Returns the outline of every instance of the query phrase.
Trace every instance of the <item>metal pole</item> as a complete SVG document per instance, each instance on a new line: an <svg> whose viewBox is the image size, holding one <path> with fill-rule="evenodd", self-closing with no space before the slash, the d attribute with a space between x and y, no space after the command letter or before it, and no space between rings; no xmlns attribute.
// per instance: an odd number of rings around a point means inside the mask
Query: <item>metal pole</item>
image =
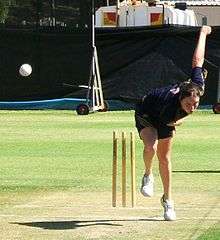
<svg viewBox="0 0 220 240"><path fill-rule="evenodd" d="M120 8L120 2L121 1L117 0L116 9L116 24L117 28L119 26L119 22Z"/></svg>
<svg viewBox="0 0 220 240"><path fill-rule="evenodd" d="M91 25L92 31L92 46L94 50L95 44L95 9L94 0L92 0L92 27Z"/></svg>
<svg viewBox="0 0 220 240"><path fill-rule="evenodd" d="M52 22L52 26L56 26L55 10L55 0L51 0L50 2L51 6L51 14Z"/></svg>
<svg viewBox="0 0 220 240"><path fill-rule="evenodd" d="M94 86L95 76L96 78L95 73L95 11L94 0L92 0L92 27L91 25L92 33L92 83L91 87L92 93L92 109L94 109L95 103L95 97Z"/></svg>

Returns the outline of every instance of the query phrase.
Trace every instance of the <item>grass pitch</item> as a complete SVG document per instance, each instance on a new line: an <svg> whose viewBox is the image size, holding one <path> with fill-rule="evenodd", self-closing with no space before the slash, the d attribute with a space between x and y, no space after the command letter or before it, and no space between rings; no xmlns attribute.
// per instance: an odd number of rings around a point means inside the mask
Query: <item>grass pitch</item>
<svg viewBox="0 0 220 240"><path fill-rule="evenodd" d="M178 220L172 223L162 221L162 210L159 204L159 199L162 193L162 187L158 172L157 160L154 161L155 187L155 196L150 199L143 198L138 192L137 197L137 206L134 210L129 207L125 209L121 208L121 204L118 200L119 207L115 209L111 208L112 130L136 132L137 190L143 174L142 145L134 126L133 111L97 113L86 116L77 116L75 112L69 111L0 111L0 118L0 217L0 239L6 240L13 239L49 239L163 239L220 239L220 204L219 184L220 176L220 116L204 110L196 113L189 117L181 127L177 128L177 133L175 137L172 157L173 171L173 194L175 201ZM130 188L130 181L128 181L128 200ZM119 197L120 199L120 188L118 184Z"/></svg>

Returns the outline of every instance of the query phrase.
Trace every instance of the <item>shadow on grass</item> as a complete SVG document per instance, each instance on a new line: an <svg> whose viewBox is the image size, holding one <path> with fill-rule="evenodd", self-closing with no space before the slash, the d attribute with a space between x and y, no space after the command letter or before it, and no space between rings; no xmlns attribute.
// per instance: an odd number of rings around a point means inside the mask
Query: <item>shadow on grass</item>
<svg viewBox="0 0 220 240"><path fill-rule="evenodd" d="M123 222L127 222L134 221L132 222L145 221L164 221L163 219L159 218L147 218L145 219L127 219L117 220L113 219L99 220L90 220L66 221L51 221L31 222L11 222L11 224L14 224L26 226L40 228L50 230L64 230L81 228L82 227L97 226L101 225L106 226L110 226L119 227L124 225L120 224L119 223ZM118 223L114 223L114 222L118 222Z"/></svg>
<svg viewBox="0 0 220 240"><path fill-rule="evenodd" d="M174 170L171 172L176 173L220 173L220 170Z"/></svg>

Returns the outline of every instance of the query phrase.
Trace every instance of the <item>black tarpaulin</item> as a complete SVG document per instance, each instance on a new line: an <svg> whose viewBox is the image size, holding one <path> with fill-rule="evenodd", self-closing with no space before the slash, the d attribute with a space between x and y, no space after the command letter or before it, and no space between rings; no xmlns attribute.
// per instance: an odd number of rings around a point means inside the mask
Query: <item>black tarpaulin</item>
<svg viewBox="0 0 220 240"><path fill-rule="evenodd" d="M196 43L199 27L192 27L168 26L160 29L156 28L134 29L127 30L123 29L117 31L113 29L103 32L98 30L97 38L97 42L104 93L106 99L118 99L120 95L131 97L142 97L149 89L179 82L187 80L190 77L192 57ZM204 66L209 72L206 89L206 96L203 97L203 103L210 104L216 102L218 81L219 77L220 55L220 27L216 27L208 38L207 43L206 60Z"/></svg>
<svg viewBox="0 0 220 240"><path fill-rule="evenodd" d="M36 29L20 28L12 29L4 28L0 30L0 49L1 53L0 78L0 101L8 101L41 100L68 97L76 97L85 98L87 90L79 90L78 85L87 85L89 78L91 59L91 38L86 29L62 27L48 27L50 26ZM168 26L124 28L106 28L96 29L96 44L97 48L104 95L104 99L120 99L120 95L138 98L143 96L148 89L162 86L186 80L190 77L192 56L196 43L199 27L180 26L176 26L166 25ZM209 72L206 88L206 93L201 102L208 105L216 102L219 77L220 57L220 27L214 27L212 35L208 36L205 66ZM31 63L33 70L31 76L26 78L19 76L18 72L19 66L23 63Z"/></svg>

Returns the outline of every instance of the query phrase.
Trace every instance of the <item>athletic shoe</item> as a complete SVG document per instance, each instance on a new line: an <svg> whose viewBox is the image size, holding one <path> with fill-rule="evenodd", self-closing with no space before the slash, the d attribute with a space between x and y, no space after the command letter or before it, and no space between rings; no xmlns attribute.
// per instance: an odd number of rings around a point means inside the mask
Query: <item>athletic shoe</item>
<svg viewBox="0 0 220 240"><path fill-rule="evenodd" d="M167 221L172 221L176 220L176 214L174 208L174 202L171 200L166 200L165 201L164 196L162 196L161 201L161 205L163 206L164 210L164 219Z"/></svg>
<svg viewBox="0 0 220 240"><path fill-rule="evenodd" d="M152 197L153 195L153 189L154 179L152 174L148 175L145 174L142 179L142 181L141 190L140 190L143 196L148 197Z"/></svg>

